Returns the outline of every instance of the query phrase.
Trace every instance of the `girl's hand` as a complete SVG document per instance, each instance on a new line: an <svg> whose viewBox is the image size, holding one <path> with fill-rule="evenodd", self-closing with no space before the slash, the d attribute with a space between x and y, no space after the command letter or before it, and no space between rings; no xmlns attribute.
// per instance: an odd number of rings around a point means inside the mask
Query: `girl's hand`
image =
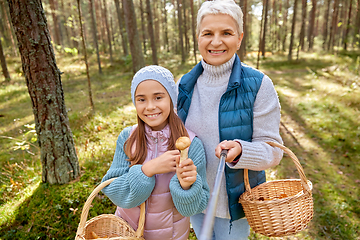
<svg viewBox="0 0 360 240"><path fill-rule="evenodd" d="M228 149L227 157L225 160L225 161L230 163L231 162L238 156L242 153L242 148L240 143L236 141L229 141L225 140L218 144L215 150L215 154L219 159L220 157L221 150L226 149Z"/></svg>
<svg viewBox="0 0 360 240"><path fill-rule="evenodd" d="M177 158L176 163L176 173L181 186L184 190L188 190L191 186L196 180L197 172L197 168L194 164L192 160L189 158L186 159L181 162L181 164L178 162L180 162L180 158Z"/></svg>
<svg viewBox="0 0 360 240"><path fill-rule="evenodd" d="M146 176L151 177L156 174L159 174L171 172L175 172L176 170L176 159L180 159L180 152L177 150L172 150L164 153L156 158L153 159L143 164L142 169L143 172Z"/></svg>

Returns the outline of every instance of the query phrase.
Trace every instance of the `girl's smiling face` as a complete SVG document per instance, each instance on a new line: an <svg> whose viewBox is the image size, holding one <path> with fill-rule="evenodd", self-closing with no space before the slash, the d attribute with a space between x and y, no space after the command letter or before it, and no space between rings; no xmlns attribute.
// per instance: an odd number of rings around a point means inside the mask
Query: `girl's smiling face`
<svg viewBox="0 0 360 240"><path fill-rule="evenodd" d="M170 113L171 103L171 99L166 89L158 81L152 80L145 80L138 85L135 92L135 105L137 113L140 119L150 126L152 130L157 131L161 130L165 127L168 122L168 117Z"/></svg>
<svg viewBox="0 0 360 240"><path fill-rule="evenodd" d="M231 59L231 58L240 47L243 36L243 32L241 35L238 32L236 23L234 19L230 16L226 14L211 14L205 16L202 20L200 26L198 40L198 47L201 54L205 62L211 65L217 66L225 63Z"/></svg>

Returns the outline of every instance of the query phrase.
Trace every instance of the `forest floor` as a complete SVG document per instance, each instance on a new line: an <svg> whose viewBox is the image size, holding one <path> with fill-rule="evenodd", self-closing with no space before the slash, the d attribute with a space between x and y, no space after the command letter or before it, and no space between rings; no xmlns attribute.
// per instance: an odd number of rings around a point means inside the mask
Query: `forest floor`
<svg viewBox="0 0 360 240"><path fill-rule="evenodd" d="M57 53L57 64L61 71L65 100L81 169L81 179L65 185L50 185L41 181L40 151L35 142L34 121L31 105L19 58L8 58L8 66L12 79L10 84L0 84L0 196L0 239L74 239L83 206L87 198L100 181L111 164L117 137L123 128L136 122L136 117L129 90L132 74L129 58L119 59L111 66L106 58L102 58L103 74L98 74L95 61L95 56L91 56L91 80L96 114L90 115L85 65L79 56L73 56ZM359 198L360 168L360 91L359 52L340 52L332 55L324 53L301 53L299 60L287 61L287 55L275 54L261 59L260 70L264 72L273 80L281 105L281 133L285 146L293 151L299 159L307 178L313 183L314 216L308 227L300 233L281 239L360 239L360 202ZM268 180L279 179L298 179L299 175L291 158L286 155L277 167L267 170ZM169 56L161 56L159 64L170 69L177 80L194 66L194 60L180 66L179 60ZM92 203L88 219L104 213L113 213L115 207L105 195L99 194ZM256 57L249 54L245 62L251 66L256 66ZM274 239L251 232L250 239ZM192 233L188 239L197 239Z"/></svg>

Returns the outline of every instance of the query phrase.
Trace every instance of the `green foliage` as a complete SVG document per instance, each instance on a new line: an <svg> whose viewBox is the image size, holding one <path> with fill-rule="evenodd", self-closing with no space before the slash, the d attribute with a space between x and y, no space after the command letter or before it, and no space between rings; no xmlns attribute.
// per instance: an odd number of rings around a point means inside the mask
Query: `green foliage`
<svg viewBox="0 0 360 240"><path fill-rule="evenodd" d="M347 53L343 52L337 56L324 54L315 58L307 56L299 61L289 63L280 56L270 57L262 66L266 67L264 71L270 76L276 85L276 89L278 93L282 108L282 136L286 145L298 156L308 178L313 183L314 211L314 218L310 224L308 230L297 235L294 239L358 239L360 228L359 201L357 196L359 195L360 169L357 164L360 160L359 152L360 144L359 139L360 135L359 114L360 99L359 88L359 77L353 71L349 71L356 61L351 52ZM292 162L289 157L285 156L280 165L274 168L278 179L287 178L299 178ZM269 239L256 234L252 234L252 239Z"/></svg>
<svg viewBox="0 0 360 240"><path fill-rule="evenodd" d="M63 49L65 53L68 53L73 55L74 56L78 55L78 51L77 48L72 48L64 47Z"/></svg>
<svg viewBox="0 0 360 240"><path fill-rule="evenodd" d="M18 231L13 231L13 226L11 225L3 229L2 239L74 239L76 230L77 223L80 221L79 217L84 203L93 189L101 180L101 176L104 172L101 171L85 174L81 177L80 181L65 185L50 185L46 183L41 183L37 189L33 192L32 196L26 199L17 210L13 225L14 223ZM93 206L89 213L89 218L105 213L114 213L114 206L110 200L100 193L96 199L92 203Z"/></svg>
<svg viewBox="0 0 360 240"><path fill-rule="evenodd" d="M12 79L13 83L0 88L0 109L4 109L4 116L0 118L0 165L1 169L0 180L0 232L0 239L74 239L83 206L88 196L99 183L111 164L117 138L122 128L136 123L135 111L131 103L130 86L132 77L131 58L127 57L114 60L114 65L109 65L107 58L102 58L103 75L98 74L95 54L90 57L92 91L96 113L90 115L85 67L82 61L76 56L64 53L57 60L59 69L63 72L62 79L65 101L81 169L81 177L77 181L64 185L51 185L41 182L40 151L36 145L31 105L24 80L20 77ZM358 53L342 51L335 55L302 53L302 58L297 61L288 62L285 55L274 55L262 60L260 67L274 82L282 107L282 123L281 132L285 145L297 155L309 180L313 182L314 216L307 230L286 239L358 239L360 222L359 181L360 169L358 165L360 145L359 109L360 103L358 67ZM181 66L179 56L172 56L162 53L159 64L169 68L177 80L195 65L193 59ZM299 178L295 167L288 156L284 156L280 165L268 171L274 179ZM105 213L114 213L115 207L106 196L100 194L93 202L89 218ZM21 66L20 59L11 59L9 69L16 69L11 66ZM252 232L249 239L271 239ZM254 67L257 58L248 57L245 62ZM195 233L191 232L188 239L196 239Z"/></svg>
<svg viewBox="0 0 360 240"><path fill-rule="evenodd" d="M27 124L23 126L28 129L30 130L24 132L22 136L22 141L16 141L19 139L12 139L15 140L14 146L11 147L12 150L16 150L20 149L24 151L24 150L29 151L30 147L30 144L36 147L38 146L33 145L37 140L37 136L35 128L35 124Z"/></svg>
<svg viewBox="0 0 360 240"><path fill-rule="evenodd" d="M81 168L81 178L71 184L55 186L41 183L40 151L36 144L36 134L34 130L33 117L30 106L24 107L20 100L24 94L24 99L28 98L26 88L22 83L24 79L15 79L12 84L0 90L1 108L6 110L1 118L0 137L0 164L2 171L0 178L0 193L2 197L0 203L0 239L74 239L82 208L91 191L100 183L102 177L110 166L117 137L123 128L136 123L136 117L132 105L129 91L132 74L123 71L129 67L121 61L118 66L104 69L104 76L98 75L95 70L91 75L93 83L93 94L97 111L95 115L89 114L86 78L85 72L79 73L79 69L84 68L78 58L66 57L59 58L58 67L63 70L62 80L70 123L73 133L77 152ZM104 213L113 213L115 208L109 199L100 194L94 201L89 218ZM13 63L18 64L19 59ZM29 104L29 99L24 103Z"/></svg>

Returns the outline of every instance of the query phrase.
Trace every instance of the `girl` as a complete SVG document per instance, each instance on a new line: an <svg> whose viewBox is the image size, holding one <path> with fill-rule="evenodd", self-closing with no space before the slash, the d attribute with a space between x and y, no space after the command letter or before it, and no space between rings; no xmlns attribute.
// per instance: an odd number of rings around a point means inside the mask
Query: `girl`
<svg viewBox="0 0 360 240"><path fill-rule="evenodd" d="M213 188L218 164L218 158L222 149L228 149L225 172L218 200L214 224L213 239L220 240L233 240L248 239L250 229L241 205L238 203L239 197L244 191L243 172L244 168L250 169L249 174L251 188L265 181L265 174L264 170L279 164L282 157L282 151L265 143L266 141L283 142L279 133L280 115L280 104L271 79L259 71L241 63L236 53L240 47L243 36L243 15L239 5L232 0L205 1L197 13L197 36L199 50L203 58L189 73L184 75L179 82L179 92L177 106L178 115L184 122L187 128L195 131L204 144L207 162L207 178L209 186ZM191 223L198 237L201 230L204 214L200 213L191 217Z"/></svg>
<svg viewBox="0 0 360 240"><path fill-rule="evenodd" d="M186 129L174 111L176 99L176 87L173 76L169 70L159 66L152 65L140 69L133 77L131 88L131 96L137 112L138 124L124 129L118 137L116 149L112 164L102 181L117 177L111 184L103 189L104 193L118 206L115 215L122 217L136 230L140 211L139 205L146 200L146 208L144 236L146 240L187 239L190 227L189 216L202 212L206 207L209 197L209 189L206 179L206 163L204 149L201 141L190 131ZM180 153L175 147L176 139L182 136L188 136L192 141L189 150L189 158L179 163Z"/></svg>

